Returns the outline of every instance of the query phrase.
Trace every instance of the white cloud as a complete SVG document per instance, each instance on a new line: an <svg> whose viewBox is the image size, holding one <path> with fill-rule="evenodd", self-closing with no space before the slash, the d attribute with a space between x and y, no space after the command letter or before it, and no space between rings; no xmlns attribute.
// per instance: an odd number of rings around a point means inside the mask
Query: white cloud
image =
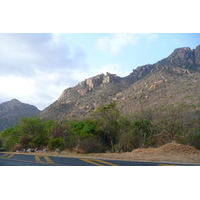
<svg viewBox="0 0 200 200"><path fill-rule="evenodd" d="M128 75L131 71L125 71L124 67L112 60L106 60L100 63L106 63L104 64L98 64L99 55L94 55L98 58L95 62L95 66L90 66L87 62L87 56L86 51L90 48L91 44L83 42L85 44L90 44L86 46L79 44L81 40L79 38L74 36L73 40L70 44L71 36L67 34L48 34L0 34L0 103L16 98L25 103L33 104L40 109L43 109L56 100L64 89L75 86L77 83L95 75L108 72L123 77ZM123 47L130 45L137 45L141 38L149 39L150 42L156 39L156 35L152 36L149 34L145 35L135 34L122 34L108 34L108 36L103 38L99 38L96 44L99 49L115 55L121 51ZM78 38L77 43L75 41Z"/></svg>
<svg viewBox="0 0 200 200"><path fill-rule="evenodd" d="M101 51L102 51L115 55L119 54L122 48L129 45L131 46L135 46L139 44L140 41L145 39L148 43L152 43L157 41L159 37L159 35L158 34L146 33L135 34L131 33L123 33L119 34L114 34L109 37L107 36L103 38L99 38L96 43L97 48Z"/></svg>
<svg viewBox="0 0 200 200"><path fill-rule="evenodd" d="M77 83L77 79L80 80L84 77L83 71L86 74L89 69L86 60L86 55L84 46L77 46L72 49L66 42L64 34L0 34L0 85L1 83L0 92L0 103L11 99L16 98L23 102L35 105L41 110L57 99L65 88L73 86Z"/></svg>
<svg viewBox="0 0 200 200"><path fill-rule="evenodd" d="M102 73L106 74L106 72L108 72L112 74L116 74L118 76L122 77L126 76L130 74L130 71L128 71L124 70L122 65L115 63L111 63L109 64L104 65L97 67L99 68L95 68L91 70L92 73L97 75L98 74L102 74Z"/></svg>
<svg viewBox="0 0 200 200"><path fill-rule="evenodd" d="M121 34L115 34L110 37L99 38L96 44L98 49L102 51L108 52L114 55L118 54L121 50L122 47L129 45L136 45L138 43L139 39L137 35L135 34L129 34L123 33Z"/></svg>

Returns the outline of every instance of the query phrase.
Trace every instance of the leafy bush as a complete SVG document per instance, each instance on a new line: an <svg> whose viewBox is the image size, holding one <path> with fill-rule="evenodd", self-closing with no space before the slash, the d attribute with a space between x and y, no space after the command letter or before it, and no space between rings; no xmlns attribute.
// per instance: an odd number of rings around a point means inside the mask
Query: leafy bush
<svg viewBox="0 0 200 200"><path fill-rule="evenodd" d="M95 137L92 137L88 138L80 142L79 147L79 149L82 151L80 152L89 153L98 153L103 152L103 146L101 142L96 138Z"/></svg>
<svg viewBox="0 0 200 200"><path fill-rule="evenodd" d="M44 147L48 145L49 141L49 135L46 133L41 133L39 134L31 140L30 145L35 148L37 147L38 148Z"/></svg>
<svg viewBox="0 0 200 200"><path fill-rule="evenodd" d="M62 150L64 146L64 140L61 138L54 138L56 139L52 139L49 143L49 148L50 150L54 150L58 148L58 149Z"/></svg>

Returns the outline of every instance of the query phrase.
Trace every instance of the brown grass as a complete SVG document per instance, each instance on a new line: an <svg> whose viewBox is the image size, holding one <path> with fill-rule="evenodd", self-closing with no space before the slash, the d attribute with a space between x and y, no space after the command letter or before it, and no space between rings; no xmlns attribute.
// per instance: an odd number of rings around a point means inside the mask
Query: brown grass
<svg viewBox="0 0 200 200"><path fill-rule="evenodd" d="M64 151L59 154L53 153L55 152L39 153L30 153L33 154L40 154L50 156L74 157L81 158L85 157L89 158L102 159L118 160L139 161L167 162L174 163L187 163L200 164L200 150L198 150L191 146L181 144L173 143L169 143L157 148L140 148L136 149L131 152L121 153L105 153L83 154L79 154L72 152Z"/></svg>
<svg viewBox="0 0 200 200"><path fill-rule="evenodd" d="M153 161L182 163L193 163L197 164L198 162L200 165L200 150L198 150L191 146L174 143L169 143L157 148L142 148L136 149L131 152L121 153L111 153L95 155L98 156L109 158L125 160L146 161Z"/></svg>

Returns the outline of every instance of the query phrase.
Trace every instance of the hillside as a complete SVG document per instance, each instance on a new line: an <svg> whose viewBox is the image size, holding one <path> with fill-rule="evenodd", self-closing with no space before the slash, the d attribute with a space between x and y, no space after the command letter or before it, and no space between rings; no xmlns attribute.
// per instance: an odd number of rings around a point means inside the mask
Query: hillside
<svg viewBox="0 0 200 200"><path fill-rule="evenodd" d="M13 126L14 125L18 122L21 117L32 117L40 112L35 106L23 103L22 103L16 99L12 99L11 101L5 102L1 104L0 105L0 132L7 127Z"/></svg>
<svg viewBox="0 0 200 200"><path fill-rule="evenodd" d="M119 109L124 113L131 113L137 110L155 106L163 106L178 102L184 102L192 104L197 110L200 106L199 100L200 98L200 91L198 84L200 81L200 45L192 50L188 47L175 49L173 53L166 58L163 59L154 64L150 65L150 64L139 67L134 70L127 76L122 78L116 75L108 73L95 76L96 77L89 78L81 82L74 87L65 89L58 100L42 111L38 116L42 118L61 120L74 119L80 119L87 116L88 112L95 109L99 106L117 100Z"/></svg>

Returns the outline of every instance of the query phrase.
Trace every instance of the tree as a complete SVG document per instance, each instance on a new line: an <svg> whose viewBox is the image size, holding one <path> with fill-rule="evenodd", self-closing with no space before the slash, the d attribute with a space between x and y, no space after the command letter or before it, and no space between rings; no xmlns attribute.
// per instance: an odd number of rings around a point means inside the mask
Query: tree
<svg viewBox="0 0 200 200"><path fill-rule="evenodd" d="M39 118L21 118L19 125L19 130L22 136L23 135L29 136L31 137L35 137L40 133L46 131L45 128L46 123Z"/></svg>
<svg viewBox="0 0 200 200"><path fill-rule="evenodd" d="M67 135L66 139L66 143L69 148L74 148L77 150L79 149L80 145L84 139L85 141L86 139L95 137L96 133L96 129L97 123L94 121L89 119L85 119L81 121L75 120L71 120L66 123L67 127L67 128L65 131L65 135Z"/></svg>
<svg viewBox="0 0 200 200"><path fill-rule="evenodd" d="M135 133L135 134L139 141L138 140L139 146L143 146L144 147L151 138L152 138L153 134L151 121L147 119L142 119L144 120L138 120L134 121L134 126L133 130Z"/></svg>
<svg viewBox="0 0 200 200"><path fill-rule="evenodd" d="M91 117L97 121L97 129L98 135L101 139L103 143L104 144L113 151L114 151L114 145L118 143L119 139L119 135L121 126L120 122L121 120L121 116L119 111L116 106L117 106L117 103L116 102L112 102L106 105L103 105L99 107L95 111L91 112Z"/></svg>
<svg viewBox="0 0 200 200"><path fill-rule="evenodd" d="M32 139L29 143L32 147L37 148L35 147L39 148L37 149L47 146L50 140L49 135L49 134L45 132L42 132L40 133Z"/></svg>
<svg viewBox="0 0 200 200"><path fill-rule="evenodd" d="M3 145L1 146L7 150L9 150L15 145L19 142L20 137L19 126L16 125L12 127L9 127L5 129L0 133L0 137L2 141Z"/></svg>
<svg viewBox="0 0 200 200"><path fill-rule="evenodd" d="M186 104L179 104L175 105L170 105L160 109L156 111L156 118L154 121L154 122L159 129L162 134L168 138L171 142L176 140L176 139L184 136L185 137L188 131L188 129L191 125L192 123L190 116L191 116Z"/></svg>

